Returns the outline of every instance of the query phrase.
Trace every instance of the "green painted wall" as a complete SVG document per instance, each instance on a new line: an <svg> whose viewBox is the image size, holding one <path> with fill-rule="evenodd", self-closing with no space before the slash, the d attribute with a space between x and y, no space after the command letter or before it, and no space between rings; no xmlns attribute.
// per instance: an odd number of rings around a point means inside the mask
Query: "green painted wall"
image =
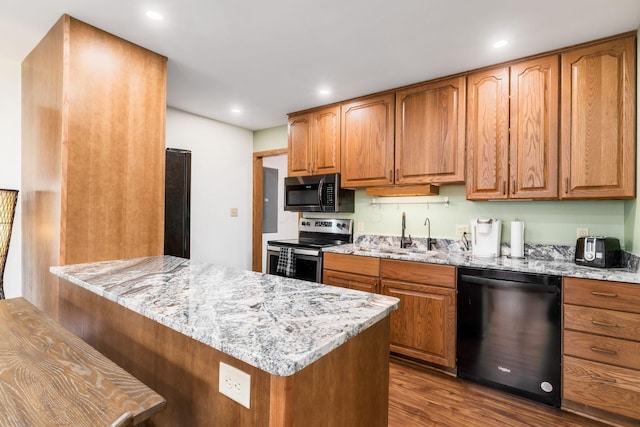
<svg viewBox="0 0 640 427"><path fill-rule="evenodd" d="M253 152L267 151L282 148L287 148L287 127L285 124L284 126L280 126L257 131L254 131L253 135Z"/></svg>
<svg viewBox="0 0 640 427"><path fill-rule="evenodd" d="M468 224L472 218L495 218L503 221L502 240L508 242L510 238L510 222L516 219L525 221L525 241L532 243L559 244L575 245L577 227L588 227L591 234L614 236L624 240L624 201L539 201L519 202L515 201L475 202L466 200L465 186L461 185L440 187L440 195L418 199L425 201L429 200L440 201L445 197L449 197L449 205L400 204L371 205L372 198L359 190L356 194L356 213L352 216L355 220L356 232L370 234L399 235L401 231L401 214L406 211L407 219L407 232L416 237L426 237L428 229L424 226L425 218L429 217L431 224L431 237L455 238L456 224ZM402 201L401 197L392 200Z"/></svg>

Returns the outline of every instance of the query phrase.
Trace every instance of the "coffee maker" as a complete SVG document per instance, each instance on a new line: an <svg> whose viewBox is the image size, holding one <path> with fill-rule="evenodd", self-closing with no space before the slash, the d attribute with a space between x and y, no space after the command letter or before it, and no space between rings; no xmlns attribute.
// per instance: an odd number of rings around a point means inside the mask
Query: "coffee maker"
<svg viewBox="0 0 640 427"><path fill-rule="evenodd" d="M502 224L501 220L495 219L471 219L472 254L474 257L489 258L494 258L500 256L501 248L501 228Z"/></svg>

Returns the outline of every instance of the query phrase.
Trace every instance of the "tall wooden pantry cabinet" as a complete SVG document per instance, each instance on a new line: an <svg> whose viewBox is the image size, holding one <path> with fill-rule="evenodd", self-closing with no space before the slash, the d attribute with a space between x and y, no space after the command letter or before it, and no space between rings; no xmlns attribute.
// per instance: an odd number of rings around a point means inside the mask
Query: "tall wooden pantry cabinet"
<svg viewBox="0 0 640 427"><path fill-rule="evenodd" d="M58 296L57 281L49 272L49 266L163 254L165 117L166 113L166 58L79 21L64 14L22 63L22 170L23 230L23 296L56 319L58 314Z"/></svg>

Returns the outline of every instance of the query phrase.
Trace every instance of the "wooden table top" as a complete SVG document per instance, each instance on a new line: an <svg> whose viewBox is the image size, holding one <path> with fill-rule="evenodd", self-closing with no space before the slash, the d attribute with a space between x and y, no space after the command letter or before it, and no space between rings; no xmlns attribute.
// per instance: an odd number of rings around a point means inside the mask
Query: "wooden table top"
<svg viewBox="0 0 640 427"><path fill-rule="evenodd" d="M23 426L58 425L88 426L101 425L108 426L127 412L133 413L133 424L138 424L166 407L165 399L60 325L23 298L0 300L0 425Z"/></svg>

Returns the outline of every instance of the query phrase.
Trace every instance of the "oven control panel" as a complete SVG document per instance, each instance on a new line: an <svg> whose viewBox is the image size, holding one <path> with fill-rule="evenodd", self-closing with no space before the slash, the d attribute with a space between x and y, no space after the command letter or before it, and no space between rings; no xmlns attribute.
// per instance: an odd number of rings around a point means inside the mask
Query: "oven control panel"
<svg viewBox="0 0 640 427"><path fill-rule="evenodd" d="M299 223L299 231L328 233L339 234L352 234L352 219L338 219L316 218L300 218Z"/></svg>

